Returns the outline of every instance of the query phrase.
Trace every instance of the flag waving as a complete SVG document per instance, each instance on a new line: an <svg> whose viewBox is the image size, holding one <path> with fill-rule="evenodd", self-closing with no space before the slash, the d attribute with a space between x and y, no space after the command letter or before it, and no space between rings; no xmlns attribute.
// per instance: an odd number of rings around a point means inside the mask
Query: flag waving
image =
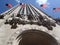
<svg viewBox="0 0 60 45"><path fill-rule="evenodd" d="M60 8L53 8L53 11L57 12L55 11L60 11Z"/></svg>
<svg viewBox="0 0 60 45"><path fill-rule="evenodd" d="M46 8L47 6L47 4L42 4L40 5L42 8Z"/></svg>
<svg viewBox="0 0 60 45"><path fill-rule="evenodd" d="M19 4L23 7L21 8L25 8L25 4L21 3Z"/></svg>
<svg viewBox="0 0 60 45"><path fill-rule="evenodd" d="M9 8L12 8L12 4L7 4L5 5Z"/></svg>

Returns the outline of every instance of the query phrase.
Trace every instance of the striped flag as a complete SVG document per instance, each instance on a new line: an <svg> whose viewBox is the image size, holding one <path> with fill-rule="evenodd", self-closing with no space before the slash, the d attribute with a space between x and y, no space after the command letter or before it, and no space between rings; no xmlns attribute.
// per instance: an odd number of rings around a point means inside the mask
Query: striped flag
<svg viewBox="0 0 60 45"><path fill-rule="evenodd" d="M25 4L21 3L19 4L23 7L21 8L25 8Z"/></svg>
<svg viewBox="0 0 60 45"><path fill-rule="evenodd" d="M12 4L6 4L7 7L12 8Z"/></svg>
<svg viewBox="0 0 60 45"><path fill-rule="evenodd" d="M47 4L42 4L40 5L42 8L46 8L47 6Z"/></svg>
<svg viewBox="0 0 60 45"><path fill-rule="evenodd" d="M60 11L60 8L53 8L53 11L57 12L55 11Z"/></svg>

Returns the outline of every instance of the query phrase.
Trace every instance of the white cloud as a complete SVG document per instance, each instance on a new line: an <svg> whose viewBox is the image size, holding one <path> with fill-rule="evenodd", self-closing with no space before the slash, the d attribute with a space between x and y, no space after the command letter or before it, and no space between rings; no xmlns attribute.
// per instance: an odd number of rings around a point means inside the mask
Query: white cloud
<svg viewBox="0 0 60 45"><path fill-rule="evenodd" d="M45 4L47 3L47 0L36 0L36 3L40 4L38 5Z"/></svg>
<svg viewBox="0 0 60 45"><path fill-rule="evenodd" d="M14 0L18 3L20 3L20 0Z"/></svg>

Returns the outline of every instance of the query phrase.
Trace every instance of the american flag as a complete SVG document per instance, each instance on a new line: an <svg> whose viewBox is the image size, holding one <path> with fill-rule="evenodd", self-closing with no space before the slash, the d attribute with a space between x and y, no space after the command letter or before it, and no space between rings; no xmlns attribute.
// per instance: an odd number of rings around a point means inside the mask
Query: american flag
<svg viewBox="0 0 60 45"><path fill-rule="evenodd" d="M25 4L21 3L19 4L23 7L21 8L25 8Z"/></svg>
<svg viewBox="0 0 60 45"><path fill-rule="evenodd" d="M53 8L53 11L57 12L55 11L60 11L60 8Z"/></svg>
<svg viewBox="0 0 60 45"><path fill-rule="evenodd" d="M42 8L46 8L47 6L47 4L42 4L40 5Z"/></svg>
<svg viewBox="0 0 60 45"><path fill-rule="evenodd" d="M12 4L6 4L7 7L12 8Z"/></svg>

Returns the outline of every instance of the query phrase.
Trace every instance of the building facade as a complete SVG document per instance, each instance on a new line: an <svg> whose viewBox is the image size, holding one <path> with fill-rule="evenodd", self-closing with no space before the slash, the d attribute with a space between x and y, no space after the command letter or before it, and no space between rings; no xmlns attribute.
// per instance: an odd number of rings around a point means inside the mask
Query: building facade
<svg viewBox="0 0 60 45"><path fill-rule="evenodd" d="M60 25L58 25L54 19L51 17L47 15L49 14L44 13L42 10L38 9L34 6L30 4L19 4L9 10L1 14L0 15L0 45L38 45L36 44L41 45L60 45ZM45 41L43 41L44 38ZM41 39L43 40L40 40Z"/></svg>

